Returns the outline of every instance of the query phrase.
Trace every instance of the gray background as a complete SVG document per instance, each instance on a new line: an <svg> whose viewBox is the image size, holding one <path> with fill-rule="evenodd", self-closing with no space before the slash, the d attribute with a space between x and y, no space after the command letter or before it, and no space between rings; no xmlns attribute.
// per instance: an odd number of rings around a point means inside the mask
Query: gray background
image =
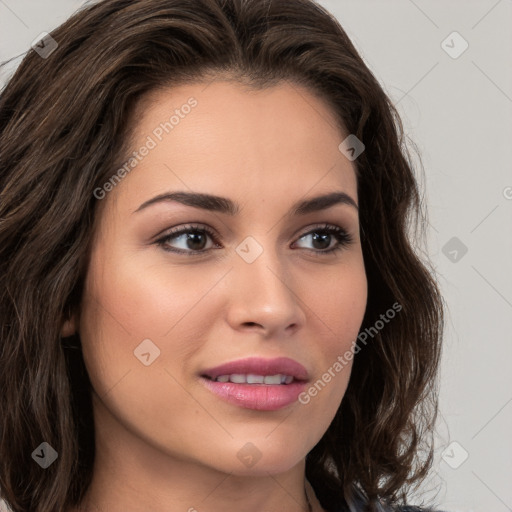
<svg viewBox="0 0 512 512"><path fill-rule="evenodd" d="M431 476L422 488L423 497L436 496L441 508L447 512L512 512L512 400L511 343L512 321L512 173L511 169L512 153L512 0L385 0L320 0L322 4L336 16L401 113L407 134L418 144L425 171L417 176L425 190L425 201L429 211L428 254L433 261L448 308L441 382L441 415L438 427L437 459ZM0 60L22 55L42 31L50 31L62 22L83 3L77 0L0 0ZM0 77L3 83L18 62L18 58ZM464 47L464 39L470 46L458 56Z"/></svg>

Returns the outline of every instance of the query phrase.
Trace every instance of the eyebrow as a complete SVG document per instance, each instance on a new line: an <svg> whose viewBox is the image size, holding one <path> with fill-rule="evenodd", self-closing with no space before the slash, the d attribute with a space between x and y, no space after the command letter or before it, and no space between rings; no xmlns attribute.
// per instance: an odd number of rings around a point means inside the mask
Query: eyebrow
<svg viewBox="0 0 512 512"><path fill-rule="evenodd" d="M181 192L164 193L150 199L141 204L133 213L143 210L154 204L169 202L177 202L188 206L221 213L233 216L239 213L241 209L239 204L227 198L208 194L201 193ZM339 204L344 204L349 205L358 210L358 206L354 199L346 193L341 192L333 192L297 202L292 207L290 211L290 215L304 215L326 209Z"/></svg>

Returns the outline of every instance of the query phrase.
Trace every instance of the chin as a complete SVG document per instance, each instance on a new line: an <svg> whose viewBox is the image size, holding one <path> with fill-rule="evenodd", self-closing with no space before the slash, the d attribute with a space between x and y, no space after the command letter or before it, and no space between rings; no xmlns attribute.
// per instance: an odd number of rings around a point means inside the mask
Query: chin
<svg viewBox="0 0 512 512"><path fill-rule="evenodd" d="M222 455L213 453L211 462L221 471L240 476L267 476L271 474L280 474L289 471L304 459L310 448L298 443L290 444L289 440L276 437L271 443L268 438L263 437L259 438L247 439L243 441L235 440L231 443L234 447L223 451ZM220 459L224 463L219 467Z"/></svg>

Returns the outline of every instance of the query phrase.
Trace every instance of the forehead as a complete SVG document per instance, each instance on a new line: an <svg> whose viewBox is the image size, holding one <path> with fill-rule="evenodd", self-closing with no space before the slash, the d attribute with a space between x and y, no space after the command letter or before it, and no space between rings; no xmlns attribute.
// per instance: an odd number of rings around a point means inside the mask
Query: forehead
<svg viewBox="0 0 512 512"><path fill-rule="evenodd" d="M249 119L255 114L269 122L273 117L277 123L274 113L286 113L289 121L301 124L305 113L308 117L308 122L315 126L320 121L332 129L344 133L345 129L326 97L322 96L315 90L288 80L282 80L264 87L253 86L236 80L218 77L210 81L206 80L155 89L142 96L136 105L134 118L135 126L143 127L148 122L154 121L156 116L166 119L192 97L197 100L200 108L194 108L195 118L210 114L214 116L220 114L223 121L231 122L242 116Z"/></svg>
<svg viewBox="0 0 512 512"><path fill-rule="evenodd" d="M245 200L252 198L284 201L283 190L295 197L304 195L312 187L328 188L336 186L350 192L356 200L356 179L353 164L342 155L338 147L346 135L335 114L326 101L313 94L307 89L289 82L281 82L265 89L253 89L235 82L221 80L208 83L195 83L153 91L141 100L133 114L129 153L126 157L133 165L115 191L115 195L123 194L124 198L132 204L169 190L191 190L225 196L231 191ZM138 153L136 161L132 151Z"/></svg>

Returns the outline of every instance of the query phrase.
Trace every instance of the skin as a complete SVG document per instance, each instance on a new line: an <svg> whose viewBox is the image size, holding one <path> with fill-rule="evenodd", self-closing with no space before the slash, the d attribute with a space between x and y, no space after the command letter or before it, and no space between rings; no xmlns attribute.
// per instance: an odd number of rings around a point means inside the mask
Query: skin
<svg viewBox="0 0 512 512"><path fill-rule="evenodd" d="M288 213L295 202L334 191L346 192L357 203L357 184L354 165L337 149L347 134L340 129L329 106L306 89L284 82L263 90L253 90L234 82L220 79L209 84L197 83L153 92L140 103L134 119L133 149L139 149L160 123L192 96L199 102L101 202L80 311L63 325L63 337L77 330L82 341L85 363L92 382L96 438L96 457L93 479L83 510L118 511L267 512L307 510L305 491L305 456L324 434L340 405L350 377L351 362L306 405L296 402L278 411L257 411L228 404L202 386L199 375L203 369L252 355L267 358L287 356L306 366L313 384L352 346L362 322L367 300L367 283L359 235L358 208L344 203L301 216ZM192 257L165 251L155 240L171 229L193 223L211 227L220 247ZM134 213L142 203L166 191L202 192L228 198L240 204L240 212L234 216L164 201ZM322 246L314 244L312 230L325 223L343 228L354 240L334 253L322 254ZM249 235L261 245L263 253L250 265L234 250ZM147 367L133 353L143 339L151 339L161 354ZM251 468L244 465L236 455L246 443L252 443L262 456ZM168 246L193 251L183 236L168 240ZM309 496L315 511L323 510L309 487ZM203 235L205 250L216 245L208 235ZM333 234L329 247L339 245Z"/></svg>

